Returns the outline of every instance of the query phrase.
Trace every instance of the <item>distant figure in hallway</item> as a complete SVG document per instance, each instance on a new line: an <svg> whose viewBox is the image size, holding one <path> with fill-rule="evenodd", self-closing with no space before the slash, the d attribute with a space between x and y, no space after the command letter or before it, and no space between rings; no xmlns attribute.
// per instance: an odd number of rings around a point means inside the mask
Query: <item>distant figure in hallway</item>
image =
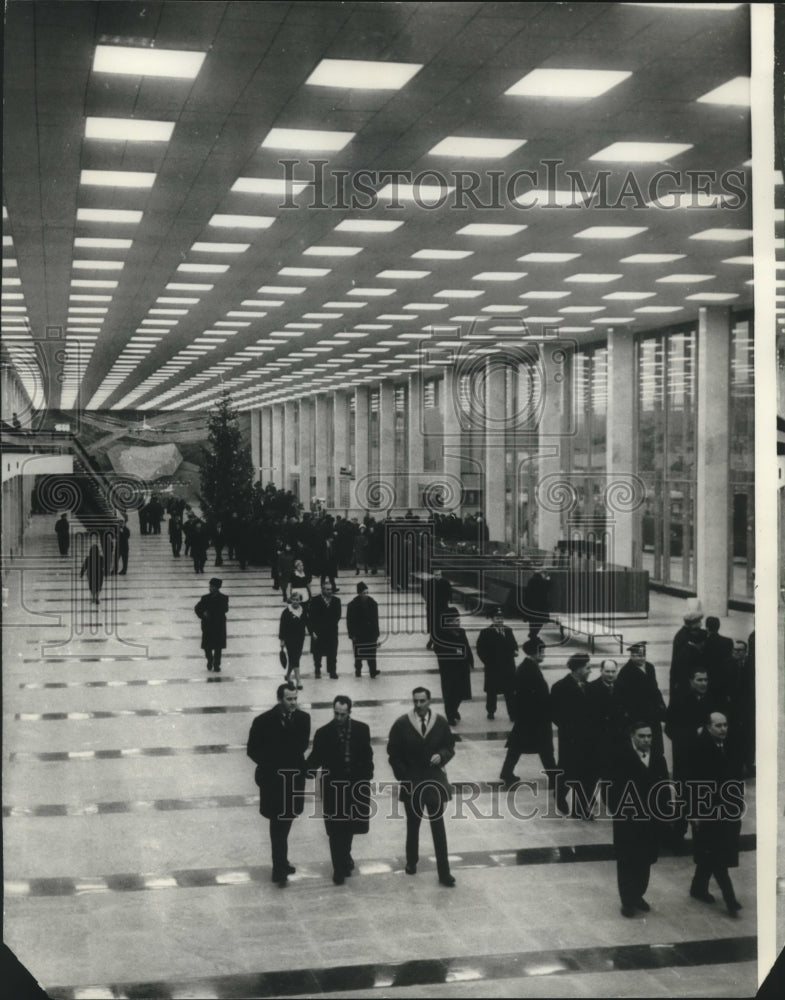
<svg viewBox="0 0 785 1000"><path fill-rule="evenodd" d="M309 613L309 624L312 639L311 648L314 664L314 675L317 679L321 677L322 657L326 658L328 675L332 679L337 679L338 624L341 617L341 600L334 596L330 583L326 582L321 585L321 595L316 597L310 602Z"/></svg>
<svg viewBox="0 0 785 1000"><path fill-rule="evenodd" d="M303 687L300 681L300 663L305 637L308 627L308 618L307 609L303 606L299 593L295 591L281 614L279 625L279 637L281 653L286 662L285 669L285 680L290 683L293 677L298 691Z"/></svg>
<svg viewBox="0 0 785 1000"><path fill-rule="evenodd" d="M477 641L477 653L484 666L487 719L494 720L498 695L504 695L509 720L513 721L512 693L515 671L515 657L518 652L518 644L511 629L505 625L503 610L497 607L493 614L492 625L480 631Z"/></svg>
<svg viewBox="0 0 785 1000"><path fill-rule="evenodd" d="M207 558L208 543L209 539L206 526L202 520L198 518L194 522L190 540L191 552L195 573L203 573Z"/></svg>
<svg viewBox="0 0 785 1000"><path fill-rule="evenodd" d="M378 674L376 655L378 641L380 633L378 604L369 594L367 585L360 581L357 585L357 596L348 604L346 616L347 630L353 646L355 676L360 678L363 659L367 660L370 677L375 678Z"/></svg>
<svg viewBox="0 0 785 1000"><path fill-rule="evenodd" d="M81 568L80 577L87 575L88 586L90 590L92 603L99 604L99 596L102 588L104 577L104 556L98 544L94 542L91 546Z"/></svg>
<svg viewBox="0 0 785 1000"><path fill-rule="evenodd" d="M68 555L70 547L70 524L66 513L62 513L55 525L55 532L57 536L58 545L60 554L64 557Z"/></svg>
<svg viewBox="0 0 785 1000"><path fill-rule="evenodd" d="M426 625L429 637L426 648L432 651L434 642L434 633L438 626L439 616L449 605L452 597L452 588L449 580L442 576L442 569L436 568L433 572L432 577L425 583Z"/></svg>
<svg viewBox="0 0 785 1000"><path fill-rule="evenodd" d="M209 592L198 601L194 608L195 613L201 620L202 637L201 648L205 651L207 671L221 672L221 651L226 648L226 619L229 603L228 597L220 592L223 580L216 578L211 578L209 582Z"/></svg>
<svg viewBox="0 0 785 1000"><path fill-rule="evenodd" d="M260 814L268 819L272 854L272 882L283 888L296 869L288 861L288 837L294 819L303 811L304 803L303 794L305 782L305 756L310 736L310 715L297 708L297 691L293 684L281 684L277 690L278 705L253 719L247 745L247 755L256 763L255 781L260 790Z"/></svg>
<svg viewBox="0 0 785 1000"><path fill-rule="evenodd" d="M538 637L526 641L523 646L524 658L516 670L513 686L513 705L514 725L506 743L507 753L502 766L500 777L505 787L509 787L519 780L513 771L521 755L538 753L543 771L547 776L549 788L554 791L556 764L554 753L549 688L540 666L545 657L545 645Z"/></svg>
<svg viewBox="0 0 785 1000"><path fill-rule="evenodd" d="M460 720L459 706L465 700L470 701L472 697L470 672L474 667L474 659L471 647L465 631L462 627L459 612L455 607L449 605L439 611L434 626L435 643L434 647L438 661L444 707L448 725L455 726Z"/></svg>
<svg viewBox="0 0 785 1000"><path fill-rule="evenodd" d="M175 557L180 557L183 539L183 527L181 517L174 512L170 517L168 525L168 533L173 555Z"/></svg>
<svg viewBox="0 0 785 1000"><path fill-rule="evenodd" d="M537 569L529 580L524 591L524 619L529 626L529 639L535 639L544 625L550 620L550 599L551 577Z"/></svg>
<svg viewBox="0 0 785 1000"><path fill-rule="evenodd" d="M128 566L130 531L127 524L127 516L124 517L118 521L118 542L117 553L115 559L115 569L117 572L117 563L119 558L121 568L118 575L126 575Z"/></svg>
<svg viewBox="0 0 785 1000"><path fill-rule="evenodd" d="M329 841L334 883L340 886L356 867L351 854L354 834L368 834L371 805L371 790L369 782L374 772L370 731L367 724L351 718L352 699L345 695L338 695L333 700L334 719L315 732L312 751L306 762L310 775L321 769L321 796L325 828Z"/></svg>

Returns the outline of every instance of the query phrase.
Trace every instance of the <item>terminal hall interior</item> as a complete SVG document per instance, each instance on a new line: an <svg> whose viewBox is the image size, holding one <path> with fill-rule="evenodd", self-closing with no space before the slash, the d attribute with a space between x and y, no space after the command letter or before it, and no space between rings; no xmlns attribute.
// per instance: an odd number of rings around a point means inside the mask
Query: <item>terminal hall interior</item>
<svg viewBox="0 0 785 1000"><path fill-rule="evenodd" d="M773 61L774 5L646 3L9 2L5 10L2 330L3 784L4 942L51 998L353 996L752 996L760 981L758 938L782 945L783 915L773 911L784 862L760 875L758 829L775 830L784 807L774 772L776 733L755 733L755 702L777 703L782 648L773 619L754 634L783 508L775 477L756 460L761 398L785 367L778 285L762 309L761 273L780 279L784 210L781 158L756 156L753 39L764 17ZM674 707L702 667L738 752L745 810L730 869L740 910L692 883L700 827L661 822L645 908L625 913L616 822L601 794L586 815L556 809L546 762L526 745L514 775L505 769L522 662L535 649L546 690L591 667L585 691L641 656L662 706L656 718L620 708L625 727L647 722L673 780L684 774ZM351 699L352 726L369 725L375 788L368 834L354 839L352 877L335 881L317 781L306 781L305 812L291 825L288 876L271 883L270 841L245 743L254 718L276 706L278 685L291 676L311 733L331 723L336 695ZM423 686L454 741L445 824L454 887L446 888L435 824L423 823L415 879L387 739ZM323 581L340 604L337 656L320 676L313 635L294 676L278 630L297 582L313 611ZM346 615L362 584L378 608L375 671L358 670ZM458 713L437 638L449 618L472 652ZM214 573L229 608L216 660L194 610ZM477 641L492 622L513 636L516 656L502 682ZM761 478L772 485L770 542L760 546ZM546 722L565 775L569 722ZM674 636L693 627L689 670ZM600 760L598 729L586 727L586 754Z"/></svg>

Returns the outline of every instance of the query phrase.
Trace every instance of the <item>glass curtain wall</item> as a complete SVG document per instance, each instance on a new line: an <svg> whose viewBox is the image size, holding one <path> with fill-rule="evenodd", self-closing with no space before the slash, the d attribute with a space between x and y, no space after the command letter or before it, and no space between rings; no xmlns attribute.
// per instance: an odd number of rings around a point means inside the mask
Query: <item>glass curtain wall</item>
<svg viewBox="0 0 785 1000"><path fill-rule="evenodd" d="M754 341L752 316L737 319L731 329L729 438L730 450L730 500L731 506L729 547L729 591L731 598L748 599L753 598L755 557L754 545Z"/></svg>
<svg viewBox="0 0 785 1000"><path fill-rule="evenodd" d="M394 460L396 507L408 507L408 479L407 475L408 461L408 391L408 387L406 383L394 385Z"/></svg>
<svg viewBox="0 0 785 1000"><path fill-rule="evenodd" d="M695 328L666 331L641 339L637 346L637 376L638 388L637 411L637 470L647 486L644 508L638 519L639 549L642 553L642 568L648 570L652 581L690 589L695 588L695 531L697 398L696 393L697 349Z"/></svg>
<svg viewBox="0 0 785 1000"><path fill-rule="evenodd" d="M572 355L571 397L570 402L574 434L567 438L569 454L569 467L573 477L572 482L578 494L578 506L570 517L589 523L593 532L600 533L604 530L606 515L604 503L607 463L608 354L606 346L585 346ZM567 525L562 524L563 536L567 538Z"/></svg>
<svg viewBox="0 0 785 1000"><path fill-rule="evenodd" d="M424 379L423 388L424 462L424 471L429 472L441 472L443 468L443 416L442 409L443 379L439 378Z"/></svg>

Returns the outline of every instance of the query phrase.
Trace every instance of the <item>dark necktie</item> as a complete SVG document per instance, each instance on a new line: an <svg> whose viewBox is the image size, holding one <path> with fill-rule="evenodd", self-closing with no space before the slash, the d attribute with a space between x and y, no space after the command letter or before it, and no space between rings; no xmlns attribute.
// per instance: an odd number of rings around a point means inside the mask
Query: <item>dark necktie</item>
<svg viewBox="0 0 785 1000"><path fill-rule="evenodd" d="M425 736L427 728L427 719L428 718L424 717L421 720L421 732L423 736Z"/></svg>

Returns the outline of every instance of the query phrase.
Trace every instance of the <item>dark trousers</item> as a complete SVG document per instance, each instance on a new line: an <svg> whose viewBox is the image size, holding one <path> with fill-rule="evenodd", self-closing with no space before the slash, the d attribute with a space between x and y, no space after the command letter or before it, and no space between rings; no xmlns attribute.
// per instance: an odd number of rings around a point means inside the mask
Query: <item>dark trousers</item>
<svg viewBox="0 0 785 1000"><path fill-rule="evenodd" d="M333 822L328 835L331 858L334 874L340 876L349 874L353 866L351 855L351 851L353 839L352 824L348 822L343 823Z"/></svg>
<svg viewBox="0 0 785 1000"><path fill-rule="evenodd" d="M178 557L180 556L182 542L177 540L173 538L171 540L171 544L173 556ZM186 556L188 553L186 551Z"/></svg>
<svg viewBox="0 0 785 1000"><path fill-rule="evenodd" d="M353 642L354 660L354 668L356 676L360 676L361 672L363 659L367 660L370 676L373 677L378 673L376 658L376 646L366 643L359 643ZM358 656L358 648L366 654L373 648L373 655Z"/></svg>
<svg viewBox="0 0 785 1000"><path fill-rule="evenodd" d="M271 818L269 822L270 837L272 856L272 871L273 879L286 877L288 864L288 837L293 820L289 819Z"/></svg>
<svg viewBox="0 0 785 1000"><path fill-rule="evenodd" d="M119 556L121 567L120 574L123 575L127 573L128 559L129 553L127 549L121 549L119 552ZM117 565L115 565L115 570L117 570Z"/></svg>
<svg viewBox="0 0 785 1000"><path fill-rule="evenodd" d="M431 828L437 865L437 871L440 878L450 874L446 833L443 817L443 803L426 800L422 805L427 813ZM403 802L407 820L406 853L407 866L416 866L419 859L419 833L421 821L423 817L419 802L413 803L408 798Z"/></svg>
<svg viewBox="0 0 785 1000"><path fill-rule="evenodd" d="M555 786L555 779L556 763L553 749L552 740L542 740L539 745L537 751L539 755L543 770L547 775L549 789L553 790ZM509 747L502 768L501 775L502 781L513 777L514 769L521 755L521 751L515 748Z"/></svg>
<svg viewBox="0 0 785 1000"><path fill-rule="evenodd" d="M729 875L727 866L711 861L700 861L696 865L691 887L691 891L703 894L708 893L710 877L714 876L726 904L732 904L736 902L735 892Z"/></svg>
<svg viewBox="0 0 785 1000"><path fill-rule="evenodd" d="M617 858L617 884L622 906L627 907L635 907L647 890L650 876L650 862L639 858L622 856Z"/></svg>
<svg viewBox="0 0 785 1000"><path fill-rule="evenodd" d="M205 650L208 669L220 669L222 649L218 648L209 648Z"/></svg>
<svg viewBox="0 0 785 1000"><path fill-rule="evenodd" d="M451 692L446 692L442 689L445 713L448 722L456 720L462 699L456 698Z"/></svg>
<svg viewBox="0 0 785 1000"><path fill-rule="evenodd" d="M498 697L497 693L493 692L486 692L486 711L488 715L494 715L497 709ZM503 695L509 719L512 721L513 717L512 706L509 694L505 691Z"/></svg>
<svg viewBox="0 0 785 1000"><path fill-rule="evenodd" d="M338 643L337 638L333 638L323 639L321 637L317 640L316 649L312 654L314 663L315 675L320 675L321 671L322 657L325 656L327 663L327 670L330 677L337 677L337 647Z"/></svg>

